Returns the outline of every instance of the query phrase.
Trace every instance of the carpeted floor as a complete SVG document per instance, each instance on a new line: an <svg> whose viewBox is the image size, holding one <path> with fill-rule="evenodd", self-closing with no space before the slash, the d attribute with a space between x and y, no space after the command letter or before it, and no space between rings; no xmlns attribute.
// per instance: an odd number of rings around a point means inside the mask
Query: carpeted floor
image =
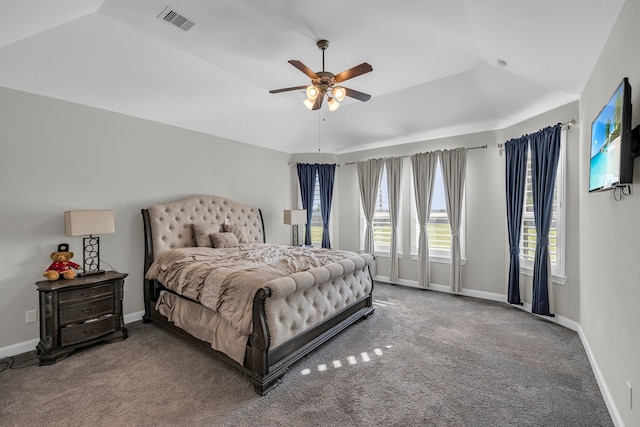
<svg viewBox="0 0 640 427"><path fill-rule="evenodd" d="M152 324L129 323L130 338L120 343L98 345L85 349L54 365L38 367L35 352L0 361L0 403L0 426L233 426L256 425L283 426L328 425L529 426L609 426L613 425L577 333L504 304L378 283L373 291L377 304L375 317L355 324L293 366L279 386L264 398L255 394L248 378L212 358L207 352Z"/></svg>

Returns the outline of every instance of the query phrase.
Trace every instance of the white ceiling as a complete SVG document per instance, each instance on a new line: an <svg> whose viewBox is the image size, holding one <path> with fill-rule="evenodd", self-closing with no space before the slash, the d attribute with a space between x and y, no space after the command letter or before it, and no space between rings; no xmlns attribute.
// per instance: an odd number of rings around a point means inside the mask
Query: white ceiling
<svg viewBox="0 0 640 427"><path fill-rule="evenodd" d="M322 151L336 153L473 132L503 128L553 108L578 99L625 0L401 0L393 2L386 0L165 0L19 0L0 0L0 86L83 104L290 153ZM322 69L322 55L315 42L323 37L331 42L324 67L335 74L365 61L373 65L373 72L346 81L343 85L373 95L367 103L347 98L336 112L306 110L303 91L269 94L268 90L308 84L309 78L286 62L296 58L317 72ZM187 33L157 17L167 5L196 23ZM509 64L503 69L495 64L500 58Z"/></svg>

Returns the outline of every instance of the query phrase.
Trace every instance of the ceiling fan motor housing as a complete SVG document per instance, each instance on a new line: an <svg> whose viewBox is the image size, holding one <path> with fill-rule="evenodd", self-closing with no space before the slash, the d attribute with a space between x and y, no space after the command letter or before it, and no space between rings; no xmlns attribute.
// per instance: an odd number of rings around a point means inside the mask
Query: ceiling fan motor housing
<svg viewBox="0 0 640 427"><path fill-rule="evenodd" d="M317 79L313 79L312 82L322 93L326 93L328 89L332 88L335 85L334 74L326 71L316 72L319 78Z"/></svg>

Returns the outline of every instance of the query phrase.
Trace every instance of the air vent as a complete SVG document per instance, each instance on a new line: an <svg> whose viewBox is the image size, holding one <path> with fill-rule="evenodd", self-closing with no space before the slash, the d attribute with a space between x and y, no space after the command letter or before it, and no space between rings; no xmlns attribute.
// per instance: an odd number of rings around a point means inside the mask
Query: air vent
<svg viewBox="0 0 640 427"><path fill-rule="evenodd" d="M195 24L195 23L182 15L168 6L158 15L158 18L162 19L176 26L184 31L190 30Z"/></svg>

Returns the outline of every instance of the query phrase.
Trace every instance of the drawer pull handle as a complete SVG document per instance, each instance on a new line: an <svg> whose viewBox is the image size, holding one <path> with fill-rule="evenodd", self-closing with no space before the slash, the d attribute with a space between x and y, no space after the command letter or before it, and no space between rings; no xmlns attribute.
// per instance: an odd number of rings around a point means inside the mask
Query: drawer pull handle
<svg viewBox="0 0 640 427"><path fill-rule="evenodd" d="M88 308L82 311L85 313L90 313L95 311L95 307L91 306L93 307Z"/></svg>
<svg viewBox="0 0 640 427"><path fill-rule="evenodd" d="M86 334L92 334L97 332L100 331L100 328L95 328L95 329L84 331L82 331Z"/></svg>
<svg viewBox="0 0 640 427"><path fill-rule="evenodd" d="M82 293L82 296L86 297L90 297L94 295L94 292L92 291L88 292L86 292Z"/></svg>

